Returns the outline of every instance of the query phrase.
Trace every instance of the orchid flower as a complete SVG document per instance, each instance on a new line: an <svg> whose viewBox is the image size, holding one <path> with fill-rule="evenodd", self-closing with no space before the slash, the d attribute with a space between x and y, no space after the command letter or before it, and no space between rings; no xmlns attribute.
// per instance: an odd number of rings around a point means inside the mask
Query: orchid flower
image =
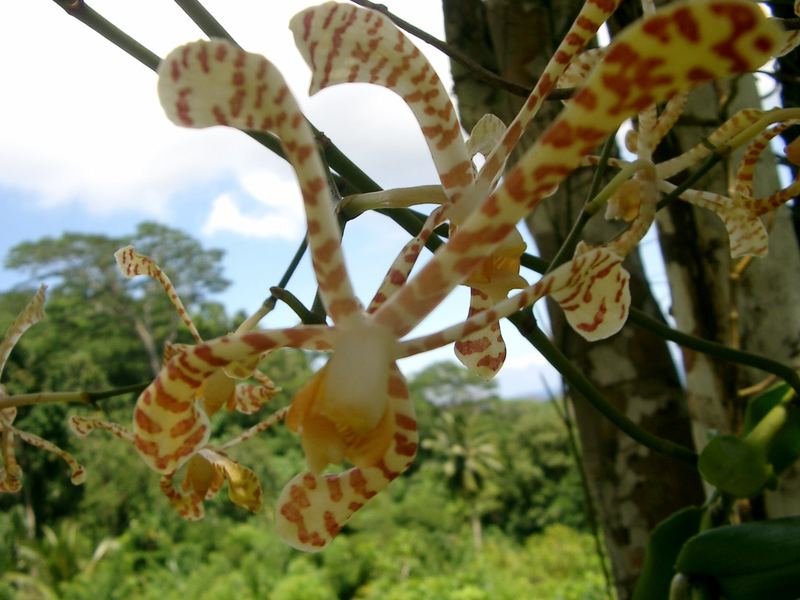
<svg viewBox="0 0 800 600"><path fill-rule="evenodd" d="M326 66L315 70L315 78L338 77L337 58L346 54L365 64L382 51L402 52L406 59L391 63L390 54L366 71L375 81L398 82L407 70L411 75L410 104L432 121L423 131L430 144L442 151L435 157L450 208L436 209L426 228L446 216L456 225L452 237L414 277L401 272L385 295L365 310L355 296L344 260L325 169L317 153L313 135L278 70L266 59L219 40L193 42L171 52L159 67L159 97L167 115L177 125L198 128L223 125L277 135L294 170L303 194L313 266L323 304L333 325L304 325L283 329L241 332L188 347L172 358L136 402L132 437L141 457L156 471L169 476L207 447L208 421L197 395L204 382L218 370L281 346L331 351L330 360L295 397L286 415L287 425L299 434L309 468L286 484L277 502L276 517L278 533L296 548L315 551L325 546L356 511L411 465L418 443L414 411L396 359L454 341L486 328L497 319L548 294L563 306L574 328L600 337L612 334L624 324L628 311L627 274L619 265L619 257L605 248L591 249L544 277L540 282L446 330L419 340L401 341L456 286L468 280L507 243L517 222L535 207L626 117L702 81L761 66L777 43L778 33L753 5L736 0L717 0L672 6L621 33L575 98L495 190L489 190L510 147L489 156L481 177L475 175L449 101L445 102L431 72L417 60L420 53L401 39L376 36L385 22L378 14L331 3L306 11L294 20L312 63ZM367 22L361 43L345 42L346 31ZM323 472L329 464L346 460L354 466L341 471ZM333 34L331 45L312 45L329 28ZM679 42L691 45L692 52L663 52ZM591 10L605 11L611 3L593 0ZM516 140L523 129L511 127L503 137ZM206 476L198 492L215 486ZM347 74L358 78L360 66ZM472 186L483 180L483 192Z"/></svg>
<svg viewBox="0 0 800 600"><path fill-rule="evenodd" d="M729 119L700 144L679 156L658 164L653 163L653 152L658 144L676 123L687 103L688 94L680 93L671 96L657 116L655 105L648 106L639 114L638 129L629 131L625 141L627 149L638 157L634 163L611 159L610 164L624 170L636 167L635 179L626 181L608 199L606 219L619 218L630 223L628 229L609 245L623 257L639 242L654 220L659 191L669 193L677 188L667 179L706 158L716 149L729 151L749 142L729 190L729 196L691 189L681 192L680 199L715 212L723 222L729 235L731 257L764 256L767 252L767 232L760 218L796 195L800 189L800 177L782 189L764 198L754 198L752 184L754 168L761 154L768 146L770 140L790 126L800 122L800 109L767 110L745 109ZM585 80L591 68L605 53L605 49L587 51L576 58L558 82L560 86L579 85ZM777 31L770 55L779 57L800 45L800 35L795 31ZM650 28L657 35L663 35L665 24L656 18ZM645 15L653 14L656 10L652 0L642 0ZM597 164L598 157L586 157L587 164ZM694 76L703 75L701 66ZM729 60L740 60L732 55Z"/></svg>
<svg viewBox="0 0 800 600"><path fill-rule="evenodd" d="M196 449L186 462L185 471L180 489L175 489L173 483L178 471L167 472L161 479L160 488L179 514L190 521L204 517L203 502L214 497L224 484L228 484L230 501L253 512L260 509L262 498L260 482L253 471L230 458L225 450L270 427L285 416L286 410L280 410L243 434L218 447L206 444ZM274 396L280 391L269 378L256 368L263 356L257 355L242 361L233 362L224 369L217 370L204 380L197 393L197 400L201 405L200 413L207 420L222 407L246 414L256 413ZM202 339L169 278L153 260L136 252L132 246L126 246L116 252L115 257L122 274L128 277L146 275L161 283L170 300L197 343L202 343ZM71 418L70 424L74 432L82 437L94 430L102 429L127 442L134 443L134 435L120 425L89 417L76 417ZM188 345L168 344L164 354L165 363L187 351ZM259 384L237 383L238 379L250 378L258 379ZM156 427L155 421L142 421L139 425L145 429ZM248 319L239 330L248 330L257 319Z"/></svg>
<svg viewBox="0 0 800 600"><path fill-rule="evenodd" d="M13 424L17 413L16 406L0 408L0 452L2 456L2 465L0 465L0 492L18 492L21 488L22 471L16 459L14 446L16 437L28 444L56 455L66 462L71 471L70 481L77 486L85 481L85 470L73 456L51 442L31 433L18 429ZM46 286L42 285L26 306L19 314L6 332L0 346L0 376L15 345L27 330L45 317L44 306ZM0 385L0 400L7 396L4 386Z"/></svg>
<svg viewBox="0 0 800 600"><path fill-rule="evenodd" d="M520 112L507 129L498 118L488 114L476 124L467 143L462 137L460 124L448 95L428 60L392 22L377 13L350 5L331 2L299 12L290 23L298 47L312 71L310 95L337 83L366 82L384 86L401 96L417 118L439 176L441 189L411 189L365 194L349 201L364 207L408 205L433 201L442 202L442 209L432 212L419 235L406 245L392 266L367 311L374 312L386 298L405 282L431 232L441 223L450 221L451 235L492 191L511 152L573 56L582 49L618 5L616 0L605 2L586 2ZM507 296L510 290L527 287L527 281L519 275L520 258L527 247L514 227L464 283L470 287L469 317L486 310ZM506 350L498 322L493 322L485 329L455 341L455 353L464 365L486 379L496 375L505 360ZM486 157L483 167L478 171L471 160L478 152Z"/></svg>

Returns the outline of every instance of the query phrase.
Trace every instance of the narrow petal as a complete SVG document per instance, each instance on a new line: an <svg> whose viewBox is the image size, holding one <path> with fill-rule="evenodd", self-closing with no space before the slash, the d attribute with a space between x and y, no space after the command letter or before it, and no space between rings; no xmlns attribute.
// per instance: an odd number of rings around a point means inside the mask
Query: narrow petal
<svg viewBox="0 0 800 600"><path fill-rule="evenodd" d="M359 312L361 307L353 292L342 254L339 229L327 181L327 172L321 161L313 134L279 71L264 57L246 52L222 40L194 42L175 49L163 60L159 68L158 94L167 116L176 124L184 127L203 128L220 125L275 134L279 137L287 158L295 170L304 199L309 241L315 274L326 310L336 322Z"/></svg>
<svg viewBox="0 0 800 600"><path fill-rule="evenodd" d="M254 414L260 411L268 401L272 399L281 389L271 385L241 383L236 385L233 405L231 408L243 414Z"/></svg>
<svg viewBox="0 0 800 600"><path fill-rule="evenodd" d="M297 475L284 488L277 502L276 527L282 538L293 547L307 551L318 551L325 547L353 515L358 510L370 499L382 490L395 478L407 469L416 454L418 439L415 415L405 382L397 367L393 365L388 387L391 409L395 417L393 443L375 466L363 468L355 467L341 473L318 475L308 472Z"/></svg>
<svg viewBox="0 0 800 600"><path fill-rule="evenodd" d="M404 321L412 325L422 320L504 240L518 220L536 208L543 198L581 162L581 158L590 152L625 119L645 108L710 79L757 68L765 62L776 45L777 31L756 6L739 0L712 0L671 4L661 11L634 24L615 38L604 60L592 73L585 88L568 103L560 115L505 177L503 185L472 213L446 245L439 249L432 260L393 297L381 306L374 315L378 322L393 323L405 312L410 314Z"/></svg>
<svg viewBox="0 0 800 600"><path fill-rule="evenodd" d="M326 327L300 326L282 330L250 332L226 336L187 348L169 360L156 379L139 397L135 408L133 429L136 447L146 464L159 473L172 473L207 442L209 434L208 416L196 400L199 389L210 375L236 361L245 361L277 347L325 349L330 347L331 330Z"/></svg>
<svg viewBox="0 0 800 600"><path fill-rule="evenodd" d="M585 2L578 15L546 66L530 95L518 114L508 127L501 141L488 156L478 175L478 186L496 180L503 166L530 122L535 118L548 95L554 88L559 78L573 59L595 35L597 31L616 9L621 0L608 0L603 2L591 1Z"/></svg>
<svg viewBox="0 0 800 600"><path fill-rule="evenodd" d="M312 71L311 94L331 85L348 82L372 83L387 87L403 98L417 118L440 177L445 192L453 202L464 188L472 183L473 172L455 110L445 89L426 57L390 20L379 13L343 3L328 2L299 12L290 22L297 46Z"/></svg>
<svg viewBox="0 0 800 600"><path fill-rule="evenodd" d="M374 313L378 307L401 288L405 283L418 258L434 229L444 222L446 211L441 207L437 207L427 218L419 234L405 245L387 272L378 290L374 296L367 309L368 314ZM403 329L403 324L397 324L398 329Z"/></svg>
<svg viewBox="0 0 800 600"><path fill-rule="evenodd" d="M536 283L486 309L474 314L465 321L438 332L402 342L399 356L406 357L440 347L466 337L534 303L546 295L551 295L570 309L572 324L581 335L599 339L600 335L613 335L625 322L630 301L628 287L629 274L621 265L621 258L604 246L587 250L543 277ZM598 308L603 306L602 322L595 326L596 311L592 313L592 307ZM587 328L582 326L583 322L592 326ZM581 310L579 304L586 304Z"/></svg>
<svg viewBox="0 0 800 600"><path fill-rule="evenodd" d="M84 483L86 474L85 469L71 454L49 441L31 433L17 429L13 429L13 433L28 444L51 453L57 456L67 463L71 471L70 480L75 486Z"/></svg>
<svg viewBox="0 0 800 600"><path fill-rule="evenodd" d="M159 282L165 290L170 301L176 309L182 321L186 325L196 342L203 341L184 306L174 286L169 278L153 260L146 256L137 253L131 244L116 251L114 255L119 269L125 277L132 278L141 275L146 275Z"/></svg>
<svg viewBox="0 0 800 600"><path fill-rule="evenodd" d="M462 364L472 372L487 380L494 378L501 368L506 358L506 346L501 333L499 322L495 321L487 327L459 339L455 344L455 354ZM471 292L469 315L470 317L491 307L496 303L486 294L473 288Z"/></svg>
<svg viewBox="0 0 800 600"><path fill-rule="evenodd" d="M93 431L98 429L105 430L121 440L134 444L134 436L129 430L118 424L96 418L73 415L68 422L70 428L74 433L80 437L85 437Z"/></svg>
<svg viewBox="0 0 800 600"><path fill-rule="evenodd" d="M12 407L11 408L0 410L0 453L2 453L2 468L0 468L0 493L16 493L21 489L22 485L21 479L22 475L22 471L16 459L14 444L14 432L11 426L16 416L16 408ZM0 386L0 391L2 391L2 386Z"/></svg>
<svg viewBox="0 0 800 600"><path fill-rule="evenodd" d="M6 362L13 348L25 331L45 317L44 306L46 286L42 285L7 330L0 345L0 375L2 375Z"/></svg>

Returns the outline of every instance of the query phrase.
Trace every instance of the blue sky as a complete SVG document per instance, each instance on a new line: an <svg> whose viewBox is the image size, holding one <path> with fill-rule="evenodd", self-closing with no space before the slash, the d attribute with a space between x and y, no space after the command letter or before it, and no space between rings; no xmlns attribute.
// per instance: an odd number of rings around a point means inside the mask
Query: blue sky
<svg viewBox="0 0 800 600"><path fill-rule="evenodd" d="M7 87L0 100L0 205L5 226L0 241L0 256L20 242L70 231L114 235L131 232L137 223L148 218L188 231L206 246L226 249L225 274L234 284L217 298L231 310L254 310L281 275L303 234L303 212L291 169L240 132L219 128L197 131L177 129L165 119L156 98L154 74L69 17L50 0L30 0L16 7L0 46ZM264 53L280 68L308 117L384 188L436 183L437 178L417 123L401 100L385 89L359 84L332 88L310 98L305 94L310 77L287 28L289 17L314 2L295 0L258 2L210 0L204 3L247 50ZM126 1L95 0L91 6L162 56L177 45L203 36L174 4L155 0ZM380 215L368 214L349 224L344 248L359 296L367 302L407 235ZM502 394L515 397L541 392L543 376L557 387L557 376L511 327L503 325L510 355L499 379ZM440 3L427 0L411 0L389 4L394 11L441 38L443 31ZM414 333L423 333L454 323L466 315L467 292L461 288ZM311 298L314 284L307 258L290 287L300 298ZM434 360L453 358L451 347L401 362L405 372L413 372ZM419 42L449 89L451 85L446 59ZM266 327L286 326L295 320L286 309L275 311L261 323ZM21 282L20 274L0 268L0 291Z"/></svg>

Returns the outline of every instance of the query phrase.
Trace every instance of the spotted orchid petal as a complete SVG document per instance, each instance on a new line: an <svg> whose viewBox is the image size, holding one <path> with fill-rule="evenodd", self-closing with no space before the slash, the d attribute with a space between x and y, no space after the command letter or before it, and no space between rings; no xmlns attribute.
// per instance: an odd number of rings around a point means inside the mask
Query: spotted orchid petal
<svg viewBox="0 0 800 600"><path fill-rule="evenodd" d="M294 168L303 195L307 220L308 240L321 297L328 313L336 323L359 313L361 306L354 294L345 265L340 242L340 234L327 181L327 174L317 151L315 138L279 71L262 56L245 52L223 40L194 42L175 49L162 62L159 68L158 92L161 103L169 119L179 126L198 128L220 125L275 134L280 139L287 158Z"/></svg>
<svg viewBox="0 0 800 600"><path fill-rule="evenodd" d="M506 358L506 346L501 333L499 321L495 321L486 328L465 336L456 341L454 349L456 355L460 362L472 372L487 380L491 379L497 375ZM469 317L488 309L495 304L487 294L475 288L471 288Z"/></svg>
<svg viewBox="0 0 800 600"><path fill-rule="evenodd" d="M698 163L712 154L715 148L720 147L736 135L755 123L764 115L764 110L749 108L737 112L714 131L704 140L680 155L657 165L657 178L665 180L693 165Z"/></svg>
<svg viewBox="0 0 800 600"><path fill-rule="evenodd" d="M12 350L23 334L32 326L45 318L44 306L46 286L42 285L12 323L5 333L0 346L0 375L2 375L5 365Z"/></svg>
<svg viewBox="0 0 800 600"><path fill-rule="evenodd" d="M0 410L0 452L2 452L2 467L0 471L0 492L16 492L20 490L22 471L16 459L14 447L14 438L16 437L28 444L54 454L66 462L71 471L71 482L76 485L83 483L85 476L85 470L72 455L54 444L36 435L16 428L13 424L17 412L15 407ZM0 345L0 376L10 355L17 342L26 331L45 317L44 307L46 286L42 285L12 323L6 332ZM5 388L0 385L0 398L6 395Z"/></svg>
<svg viewBox="0 0 800 600"><path fill-rule="evenodd" d="M401 342L401 356L405 357L434 349L467 337L549 295L562 306L573 328L591 341L611 336L618 332L626 321L630 305L629 285L629 273L621 266L622 258L605 247L587 249L578 254L571 260L545 275L536 283L486 309L476 313L465 321L435 333Z"/></svg>
<svg viewBox="0 0 800 600"><path fill-rule="evenodd" d="M129 430L118 424L93 417L73 415L68 422L71 430L80 437L85 437L94 430L105 430L120 439L127 442L134 443L134 436Z"/></svg>
<svg viewBox="0 0 800 600"><path fill-rule="evenodd" d="M3 425L4 428L9 428L18 437L23 441L30 445L41 449L57 456L67 463L71 471L70 480L74 485L81 485L85 480L86 473L84 467L68 452L47 440L29 432L17 429L12 426L7 425Z"/></svg>
<svg viewBox="0 0 800 600"><path fill-rule="evenodd" d="M428 216L419 233L404 246L389 269L367 309L368 314L374 313L381 304L398 290L405 283L421 252L435 228L445 221L446 210L442 207L438 207Z"/></svg>
<svg viewBox="0 0 800 600"><path fill-rule="evenodd" d="M582 253L579 246L575 258L567 264L570 270L565 269L559 276L568 278L560 287L555 283L549 296L558 303L564 312L567 320L574 330L588 341L595 341L604 339L618 332L627 319L631 301L629 287L629 274L621 265L621 257L610 250L596 253Z"/></svg>
<svg viewBox="0 0 800 600"><path fill-rule="evenodd" d="M337 2L328 2L307 9L294 16L290 23L297 47L312 71L310 95L332 85L349 82L371 83L387 87L403 98L413 112L422 130L445 192L453 203L473 181L473 167L468 155L455 110L443 85L427 59L411 41L388 19L376 12Z"/></svg>
<svg viewBox="0 0 800 600"><path fill-rule="evenodd" d="M222 369L232 362L246 360L274 348L283 347L329 349L332 334L329 328L318 326L301 326L289 329L251 332L223 337L187 348L170 359L154 381L139 397L135 408L133 429L136 447L146 464L156 471L165 474L173 472L198 450L207 444L209 433L208 416L196 399L203 384L214 372Z"/></svg>
<svg viewBox="0 0 800 600"><path fill-rule="evenodd" d="M734 178L734 185L730 195L753 196L753 182L755 170L759 159L763 152L769 148L770 141L778 135L782 133L791 126L798 124L799 120L787 120L763 131L753 138L745 150L744 154L741 159Z"/></svg>
<svg viewBox="0 0 800 600"><path fill-rule="evenodd" d="M581 87L588 77L591 72L603 58L608 48L604 47L602 48L592 48L579 53L574 56L565 70L558 78L555 87L562 88Z"/></svg>
<svg viewBox="0 0 800 600"><path fill-rule="evenodd" d="M116 251L114 256L120 271L126 278L132 278L141 275L146 275L159 282L165 290L170 301L175 307L181 319L197 342L203 341L201 337L184 306L172 282L154 260L138 253L131 244Z"/></svg>
<svg viewBox="0 0 800 600"><path fill-rule="evenodd" d="M374 318L402 336L427 315L453 288L464 280L511 232L517 221L536 208L546 194L575 168L587 154L629 116L705 81L735 73L754 70L766 62L777 43L778 32L774 24L767 21L757 6L737 0L713 0L687 3L675 3L631 26L615 38L603 61L592 73L585 86L565 107L561 114L505 177L502 186L475 211L423 269L375 312Z"/></svg>
<svg viewBox="0 0 800 600"><path fill-rule="evenodd" d="M166 475L161 478L160 485L162 491L181 516L188 520L197 520L203 518L204 514L203 502L214 497L227 481L229 499L235 504L255 513L260 509L262 501L262 492L260 482L253 471L230 458L224 452L205 447L191 457L186 466L183 482L177 490L173 484L175 474Z"/></svg>
<svg viewBox="0 0 800 600"><path fill-rule="evenodd" d="M2 464L0 470L0 493L15 493L21 490L22 484L22 471L17 461L14 446L14 434L13 429L5 425L13 423L16 416L16 408L13 407L0 410L0 452L2 452ZM0 392L3 392L3 387L0 385ZM0 398L5 394L0 393Z"/></svg>
<svg viewBox="0 0 800 600"><path fill-rule="evenodd" d="M648 140L647 147L649 152L652 152L675 124L682 113L688 100L688 94L687 93L677 94L669 99L648 132ZM625 145L627 150L633 153L637 153L639 144L639 131L631 129L627 134L625 138Z"/></svg>
<svg viewBox="0 0 800 600"><path fill-rule="evenodd" d="M488 156L478 175L476 186L479 188L496 179L507 159L531 121L535 118L546 98L555 86L557 81L574 58L595 35L600 26L607 21L616 9L620 0L588 0L582 7L578 15L551 58L519 113L508 127L501 141Z"/></svg>
<svg viewBox="0 0 800 600"><path fill-rule="evenodd" d="M408 468L415 456L418 442L417 427L413 406L410 401L405 380L393 362L387 388L389 402L389 412L394 416L390 424L392 433L390 444L382 456L371 466L353 467L341 473L329 474L302 473L297 475L284 488L276 504L276 525L279 535L293 547L307 551L318 551L325 547L353 515L368 501Z"/></svg>

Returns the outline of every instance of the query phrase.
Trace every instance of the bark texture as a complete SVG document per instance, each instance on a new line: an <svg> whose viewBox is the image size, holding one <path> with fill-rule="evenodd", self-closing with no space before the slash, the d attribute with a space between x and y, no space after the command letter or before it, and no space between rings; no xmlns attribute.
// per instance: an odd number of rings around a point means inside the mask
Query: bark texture
<svg viewBox="0 0 800 600"><path fill-rule="evenodd" d="M699 478L693 468L657 455L637 445L602 418L581 398L575 397L574 405L591 491L600 513L619 598L629 598L642 564L647 536L658 522L681 507L703 501ZM691 435L684 393L666 345L658 338L629 326L610 340L589 345L571 331L558 308L549 307L554 336L563 351L588 374L602 393L633 421L659 435L690 445ZM574 1L559 3L556 7L540 1L486 0L459 1L444 0L446 38L486 66L521 84L532 85L582 4ZM552 257L565 237L584 200L591 172L585 171L570 179L526 221L543 257ZM469 129L478 117L490 111L508 123L524 100L489 88L471 78L460 66L453 65L454 81L464 126ZM639 258L633 255L625 266L631 273L634 305L656 316L659 311L643 275ZM549 102L522 142L535 138L561 106ZM593 222L587 232L590 239L609 239L609 225Z"/></svg>

